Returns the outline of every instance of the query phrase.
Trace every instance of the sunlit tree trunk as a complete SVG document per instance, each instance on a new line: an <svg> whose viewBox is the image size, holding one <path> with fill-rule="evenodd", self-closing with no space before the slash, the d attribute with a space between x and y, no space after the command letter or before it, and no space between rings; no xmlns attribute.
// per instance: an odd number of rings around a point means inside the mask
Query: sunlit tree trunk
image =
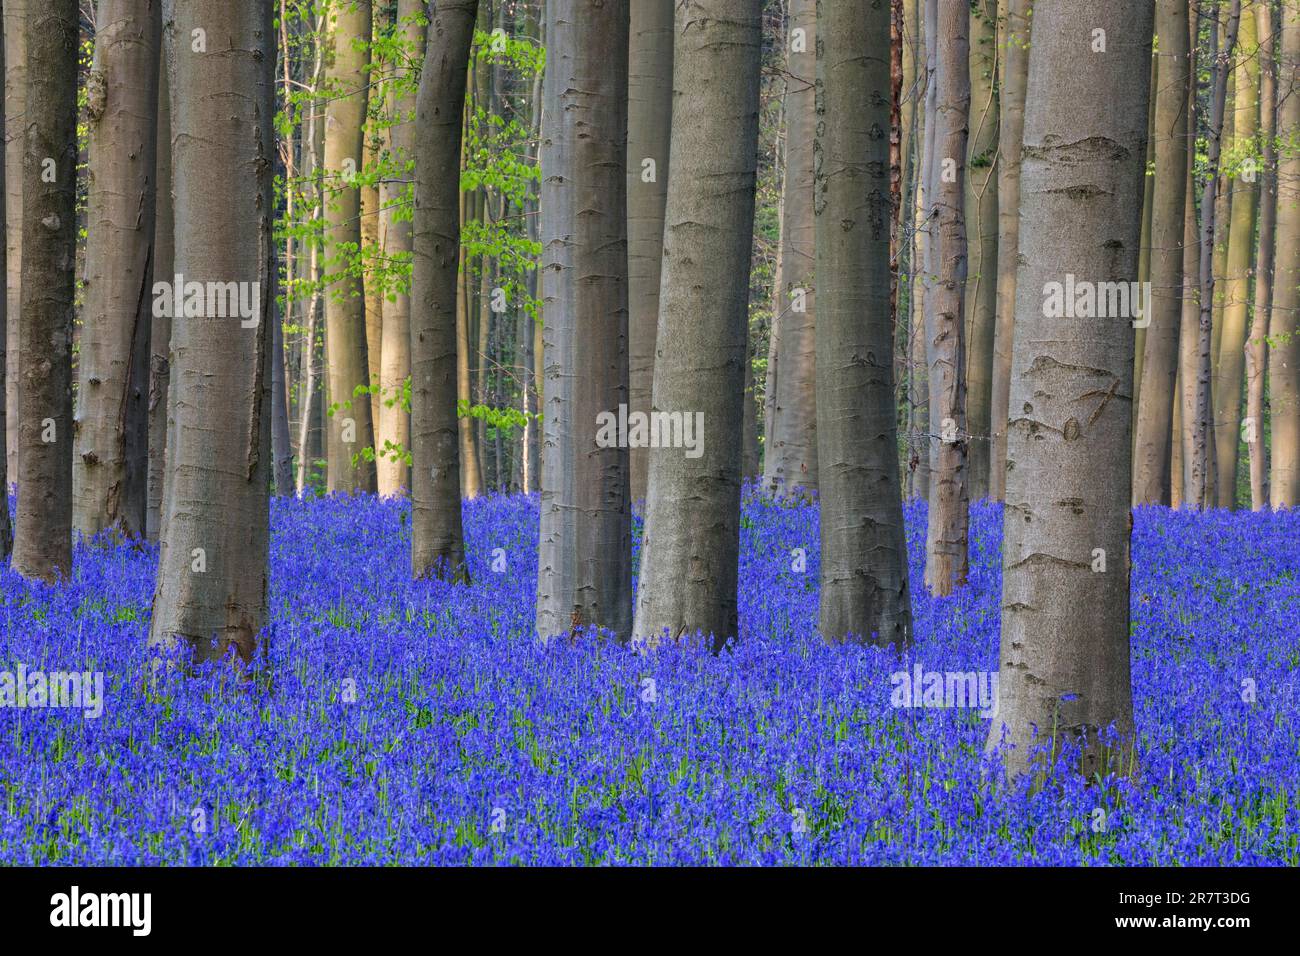
<svg viewBox="0 0 1300 956"><path fill-rule="evenodd" d="M168 420L172 319L165 309L163 315L151 315L148 414L148 467L146 533L148 540L156 543L159 539L165 484L166 447L169 436ZM159 39L159 80L157 86L156 170L155 175L156 193L154 249L152 267L154 281L174 281L174 256L171 157L170 90L160 34Z"/></svg>
<svg viewBox="0 0 1300 956"><path fill-rule="evenodd" d="M29 0L6 0L3 4L3 41L5 48L4 92L6 113L5 139L6 190L4 199L6 206L7 341L4 360L6 364L6 429L7 481L16 482L18 478L17 452L19 437L19 329L23 224L23 199L27 80L27 57L26 22Z"/></svg>
<svg viewBox="0 0 1300 956"><path fill-rule="evenodd" d="M1249 336L1245 347L1247 404L1245 434L1249 458L1249 469L1252 510L1268 508L1267 468L1265 440L1265 395L1268 323L1272 292L1276 214L1276 175L1275 122L1277 83L1274 62L1275 37L1271 4L1257 2L1255 9L1260 51L1260 138L1262 157L1260 189L1259 237L1254 273L1255 282Z"/></svg>
<svg viewBox="0 0 1300 956"><path fill-rule="evenodd" d="M1275 286L1270 314L1268 367L1271 414L1271 444L1272 458L1269 483L1272 508L1293 507L1300 503L1300 325L1297 320L1300 315L1300 6L1293 3L1282 6L1278 101L1279 164L1277 186Z"/></svg>

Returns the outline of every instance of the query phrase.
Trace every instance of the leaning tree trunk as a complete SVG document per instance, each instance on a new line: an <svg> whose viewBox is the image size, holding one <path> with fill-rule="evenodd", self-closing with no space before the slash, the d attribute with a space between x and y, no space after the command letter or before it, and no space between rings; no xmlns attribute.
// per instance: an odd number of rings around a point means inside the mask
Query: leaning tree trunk
<svg viewBox="0 0 1300 956"><path fill-rule="evenodd" d="M3 4L3 43L5 50L4 94L6 115L4 160L6 168L6 229L5 233L7 298L6 343L3 359L6 365L6 445L0 451L7 456L7 481L17 481L17 449L19 437L19 331L22 243L24 225L23 198L27 82L26 23L29 0L7 0Z"/></svg>
<svg viewBox="0 0 1300 956"><path fill-rule="evenodd" d="M704 418L698 458L679 447L652 449L633 635L652 643L698 632L712 636L716 649L737 633L737 616L742 408L747 342L748 287L756 180L761 44L761 0L701 0L677 6L673 120L671 136L671 176L665 217L664 258L653 401L656 411ZM880 361L890 361L887 347Z"/></svg>
<svg viewBox="0 0 1300 956"><path fill-rule="evenodd" d="M326 270L332 276L325 293L325 335L328 397L327 484L328 491L377 491L375 463L362 452L374 444L363 282L352 261L361 246L360 190L356 178L363 168L363 136L368 97L369 74L366 70L372 26L371 0L351 0L338 4L333 30L333 63L328 72L329 92L325 121L325 165L327 189L324 231Z"/></svg>
<svg viewBox="0 0 1300 956"><path fill-rule="evenodd" d="M937 238L934 251L933 305L927 325L931 430L930 441L931 480L927 534L925 584L935 596L949 596L955 587L966 583L968 572L968 508L967 461L969 442L966 418L964 299L967 270L967 246L964 195L970 89L968 66L969 38L969 9L963 4L941 2L935 23L938 48L936 79L937 111L932 173L935 189L933 204Z"/></svg>
<svg viewBox="0 0 1300 956"><path fill-rule="evenodd" d="M1270 496L1272 508L1292 508L1300 503L1300 144L1300 5L1286 4L1281 10L1281 49L1279 61L1278 124L1280 158L1277 181L1275 286L1270 314L1268 368L1271 411L1271 441Z"/></svg>
<svg viewBox="0 0 1300 956"><path fill-rule="evenodd" d="M1268 323L1272 292L1276 214L1276 165L1275 122L1277 83L1273 52L1275 39L1271 4L1259 3L1255 8L1260 54L1260 137L1262 156L1258 253L1255 266L1255 283L1249 335L1245 350L1247 387L1247 441L1252 510L1264 510L1268 505L1266 448L1264 439L1266 366Z"/></svg>
<svg viewBox="0 0 1300 956"><path fill-rule="evenodd" d="M1151 278L1150 315L1144 343L1143 384L1139 393L1134 460L1133 502L1137 504L1170 504L1172 427L1183 289L1182 280L1186 173L1189 147L1188 106L1189 53L1188 0L1157 0L1156 31L1159 38L1159 61L1155 99L1154 164L1150 264Z"/></svg>
<svg viewBox="0 0 1300 956"><path fill-rule="evenodd" d="M547 451L542 466L536 627L542 639L587 626L607 628L622 640L630 634L632 609L631 518L627 444L621 435L603 441L602 421L626 408L628 400L626 166L626 110L629 13L626 0L552 0L546 5L548 56L544 85L541 154L542 288L546 376L543 386L543 440Z"/></svg>
<svg viewBox="0 0 1300 956"><path fill-rule="evenodd" d="M1256 210L1258 198L1258 176L1236 170L1231 173L1231 210L1222 325L1216 357L1217 371L1213 398L1216 466L1215 484L1218 507L1232 509L1236 507L1237 474L1241 432L1242 387L1248 322L1249 298L1255 250ZM1243 3L1235 64L1233 115L1233 140L1254 151L1258 122L1259 88L1259 44L1253 3Z"/></svg>
<svg viewBox="0 0 1300 956"><path fill-rule="evenodd" d="M158 543L161 527L162 502L164 497L166 448L169 435L168 418L168 399L170 380L170 353L172 318L166 309L162 315L151 315L148 414L148 466L146 524L146 535L149 542ZM160 35L159 75L156 106L157 115L155 193L156 198L154 248L152 268L155 281L171 282L174 278L170 97L165 58L162 54Z"/></svg>
<svg viewBox="0 0 1300 956"><path fill-rule="evenodd" d="M999 0L974 0L970 10L970 45L969 68L971 96L970 120L972 127L967 150L965 210L971 238L965 304L965 326L969 343L966 356L969 443L967 473L970 499L989 498L991 489L992 384L995 342L999 215L997 163L999 150L998 26Z"/></svg>
<svg viewBox="0 0 1300 956"><path fill-rule="evenodd" d="M382 322L379 373L381 396L377 429L378 485L381 494L394 495L410 487L410 471L404 454L410 450L410 418L402 399L406 381L411 373L410 338L411 302L409 287L398 287L382 299ZM416 91L415 71L395 65L398 76L392 80L391 100L394 124L389 131L393 161L404 171L414 163ZM412 249L411 221L393 214L409 193L404 174L380 184L380 202L386 222L383 230L385 259L391 261L409 256ZM397 10L403 57L418 58L424 54L426 35L422 0L400 0Z"/></svg>
<svg viewBox="0 0 1300 956"><path fill-rule="evenodd" d="M467 581L461 509L461 466L457 406L457 272L460 255L460 192L458 178L446 172L459 169L467 71L478 0L440 3L431 22L416 106L415 171L411 326L412 576Z"/></svg>
<svg viewBox="0 0 1300 956"><path fill-rule="evenodd" d="M890 209L888 191L888 140L873 133L888 124L890 69L888 57L890 16L884 5L865 9L854 0L822 0L818 42L817 85L822 97L817 142L816 268L822 281L816 337L821 562L820 631L827 640L853 639L903 648L911 642L911 616L892 377L892 340L890 306Z"/></svg>
<svg viewBox="0 0 1300 956"><path fill-rule="evenodd" d="M650 412L662 256L664 215L667 192L673 81L673 0L640 0L631 4L628 98L627 196L629 341L629 412ZM645 498L649 449L638 447L629 449L631 494L634 503Z"/></svg>
<svg viewBox="0 0 1300 956"><path fill-rule="evenodd" d="M1005 496L1008 405L1010 392L1019 244L1020 170L1031 25L1031 0L1007 0L1005 32L1006 38L1000 99L1001 114L999 152L997 167L999 236L993 378L991 389L991 436L990 497L1001 502Z"/></svg>
<svg viewBox="0 0 1300 956"><path fill-rule="evenodd" d="M71 374L76 225L76 162L78 8L75 0L50 0L28 6L26 22L28 85L25 120L22 287L19 326L21 372L18 471L19 493L12 566L27 578L51 581L71 574L72 464L73 435Z"/></svg>
<svg viewBox="0 0 1300 956"><path fill-rule="evenodd" d="M816 3L812 0L792 0L789 8L784 106L785 125L780 223L765 397L767 412L762 484L772 495L818 492L816 388L816 331L814 301L814 143L819 117L815 103L816 43Z"/></svg>
<svg viewBox="0 0 1300 956"><path fill-rule="evenodd" d="M1125 739L1133 730L1129 658L1131 407L1134 342L1131 313L1092 318L1045 308L1054 284L1066 283L1067 274L1091 283L1136 281L1142 210L1142 180L1146 148L1153 6L1122 0L1039 0L1035 5L1022 159L1020 248L1004 539L999 708L988 742L1014 745L1003 756L1010 773L1023 772L1037 763L1032 747L1062 740L1086 740L1084 771L1124 770L1121 747L1113 763L1097 735L1111 724Z"/></svg>
<svg viewBox="0 0 1300 956"><path fill-rule="evenodd" d="M87 107L89 139L87 232L81 332L79 341L77 407L74 464L74 531L89 538L110 527L130 536L145 535L147 500L148 356L152 321L158 59L160 21L159 0L99 0L94 61L88 80Z"/></svg>
<svg viewBox="0 0 1300 956"><path fill-rule="evenodd" d="M171 95L175 270L189 281L235 283L254 293L257 322L214 316L173 316L170 434L159 565L150 632L150 646L165 650L182 645L198 660L217 660L233 651L246 663L254 658L267 609L271 402L269 370L276 252L273 236L274 78L275 51L270 0L235 4L222 0L164 0L164 29ZM193 50L201 37L207 52Z"/></svg>

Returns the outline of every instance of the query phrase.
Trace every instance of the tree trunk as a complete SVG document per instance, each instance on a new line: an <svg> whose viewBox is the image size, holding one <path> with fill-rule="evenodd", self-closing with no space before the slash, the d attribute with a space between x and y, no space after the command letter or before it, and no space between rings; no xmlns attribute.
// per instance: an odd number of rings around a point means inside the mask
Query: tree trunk
<svg viewBox="0 0 1300 956"><path fill-rule="evenodd" d="M904 649L911 641L911 613L896 433L889 292L890 258L890 218L887 140L877 133L888 124L890 70L888 61L889 11L881 5L864 10L855 0L822 0L818 48L817 81L822 103L817 149L820 161L816 185L816 268L822 286L817 332L817 408L819 417L821 578L820 631L828 641L850 638Z"/></svg>
<svg viewBox="0 0 1300 956"><path fill-rule="evenodd" d="M970 11L970 39L971 133L967 153L965 211L971 237L965 307L965 329L969 346L966 357L969 435L967 470L970 499L978 500L990 497L991 480L992 384L995 341L999 214L997 163L999 150L998 35L999 0L973 0Z"/></svg>
<svg viewBox="0 0 1300 956"><path fill-rule="evenodd" d="M1275 286L1270 314L1268 368L1271 411L1271 441L1270 496L1273 509L1300 505L1300 325L1296 320L1300 313L1300 7L1288 3L1281 10L1281 40L1278 133L1282 140L1277 185Z"/></svg>
<svg viewBox="0 0 1300 956"><path fill-rule="evenodd" d="M1249 469L1252 509L1258 511L1268 508L1267 465L1264 435L1265 414L1266 342L1272 290L1276 212L1276 165L1275 122L1277 83L1273 53L1275 41L1271 4L1258 2L1255 7L1260 53L1260 137L1262 153L1258 252L1255 264L1255 286L1251 325L1245 351L1247 384L1246 439L1249 457Z"/></svg>
<svg viewBox="0 0 1300 956"><path fill-rule="evenodd" d="M673 120L671 135L671 176L665 216L665 240L653 405L661 413L680 413L684 422L703 420L696 451L679 447L655 449L651 455L634 635L651 643L699 632L711 636L716 650L737 633L737 616L742 408L747 341L748 284L756 181L761 42L761 0L701 0L677 6Z"/></svg>
<svg viewBox="0 0 1300 956"><path fill-rule="evenodd" d="M1156 27L1158 38L1158 81L1155 88L1154 165L1151 230L1149 323L1144 340L1143 380L1139 398L1134 459L1133 501L1137 504L1170 504L1172 424L1182 306L1186 176L1190 140L1188 124L1189 59L1188 0L1157 0Z"/></svg>
<svg viewBox="0 0 1300 956"><path fill-rule="evenodd" d="M222 659L232 650L246 663L254 658L267 609L271 404L269 367L274 311L276 252L273 236L274 76L275 53L271 2L231 4L221 0L164 0L164 30L171 94L175 269L189 281L234 282L253 292L258 311L256 324L233 318L173 316L171 425L158 577L153 604L150 645L167 651L182 642L200 660ZM193 50L201 36L208 52Z"/></svg>
<svg viewBox="0 0 1300 956"><path fill-rule="evenodd" d="M1136 281L1141 223L1141 195L1146 147L1153 6L1121 0L1098 0L1085 6L1069 0L1038 0L1035 6L1022 161L1020 249L1004 540L999 712L990 729L990 747L1005 739L1015 747L1003 754L1009 773L1022 772L1038 762L1030 748L1060 740L1085 741L1084 773L1124 770L1122 743L1114 762L1097 736L1112 723L1124 741L1133 731L1129 654L1131 411L1134 342L1131 313L1100 318L1048 315L1049 288L1070 275L1091 283Z"/></svg>
<svg viewBox="0 0 1300 956"><path fill-rule="evenodd" d="M72 339L76 227L76 165L78 11L75 0L50 0L29 6L26 19L28 83L24 171L22 295L19 324L21 372L18 473L19 493L12 566L26 577L50 582L71 575L72 463Z"/></svg>
<svg viewBox="0 0 1300 956"><path fill-rule="evenodd" d="M941 3L935 23L938 48L936 78L937 112L932 176L935 184L934 217L936 223L934 305L927 324L931 431L930 440L931 482L927 537L925 583L934 595L944 597L968 579L968 489L966 468L969 442L966 418L964 307L967 248L964 196L970 87L968 67L969 11L963 4Z"/></svg>
<svg viewBox="0 0 1300 956"><path fill-rule="evenodd" d="M457 409L457 268L460 257L460 192L458 178L445 174L459 167L468 63L478 0L440 3L428 29L428 44L417 97L415 137L415 205L412 229L413 254L411 330L412 570L414 578L435 577L450 581L467 581L461 511L461 465Z"/></svg>
<svg viewBox="0 0 1300 956"><path fill-rule="evenodd" d="M5 110L6 222L7 341L4 359L6 366L6 480L16 482L18 478L17 452L19 439L20 403L19 329L22 249L24 222L23 201L27 82L27 52L26 23L29 0L8 0L3 5L3 38L6 66L4 77Z"/></svg>
<svg viewBox="0 0 1300 956"><path fill-rule="evenodd" d="M402 401L405 383L411 373L410 336L411 302L409 285L400 285L382 300L382 323L379 382L381 391L376 450L378 458L378 487L381 495L392 496L411 486L411 475L404 456L395 449L410 452L410 417ZM397 206L409 199L409 168L414 161L416 91L411 74L404 66L394 65L398 73L390 99L394 125L388 130L393 161L402 172L393 180L386 180L380 187L380 203L384 210L384 257L389 261L410 255L412 247L411 220L395 215ZM424 4L421 0L400 0L397 8L398 24L405 57L420 58L425 50L426 29L422 21Z"/></svg>
<svg viewBox="0 0 1300 956"><path fill-rule="evenodd" d="M333 63L328 72L330 87L325 119L325 171L327 179L324 240L327 272L332 275L325 292L326 358L330 411L327 454L327 487L329 491L377 491L375 463L362 453L374 444L370 395L356 390L370 386L363 283L351 260L362 240L360 225L360 191L354 177L363 169L363 133L369 75L366 70L371 34L371 0L352 0L338 5L332 31Z"/></svg>
<svg viewBox="0 0 1300 956"><path fill-rule="evenodd" d="M999 502L1005 498L1008 406L1010 393L1019 245L1020 170L1031 26L1030 10L1032 0L1006 0L1006 40L1000 101L1001 115L998 172L998 206L999 236L993 378L991 389L991 429L990 496Z"/></svg>
<svg viewBox="0 0 1300 956"><path fill-rule="evenodd" d="M162 315L151 315L148 414L148 433L149 453L146 520L146 536L151 543L158 543L161 527L162 503L165 495L166 451L168 436L168 402L170 375L172 317L164 309ZM159 35L159 72L155 110L157 114L155 192L156 203L153 263L153 280L171 282L174 278L174 256L171 157L170 93L167 68Z"/></svg>
<svg viewBox="0 0 1300 956"><path fill-rule="evenodd" d="M812 0L792 0L789 7L784 104L785 128L783 153L778 254L775 277L765 399L768 411L763 472L763 486L774 495L818 492L818 466L816 396L816 334L814 284L814 142L819 116L815 103L816 45L816 3ZM887 115L882 128L889 128Z"/></svg>
<svg viewBox="0 0 1300 956"><path fill-rule="evenodd" d="M627 443L621 435L605 441L603 419L617 417L628 401L627 181L626 120L629 12L625 0L553 0L546 6L548 47L541 145L542 295L547 322L543 332L547 374L543 386L543 440L548 452L541 471L541 508L536 627L542 639L587 626L605 627L624 640L632 629L631 518Z"/></svg>
<svg viewBox="0 0 1300 956"><path fill-rule="evenodd" d="M8 502L9 476L7 456L3 453L7 445L7 441L0 441L0 473L0 491L4 493L0 501L0 564L7 561L12 551L13 537ZM0 355L0 402L9 403L5 379L7 362ZM5 197L9 194L6 189L8 162L0 163L0 197ZM5 309L5 315L0 317L0 330L8 334L7 318L9 313L7 298L0 296L0 309ZM0 130L7 129L4 121L10 105L7 96L0 103ZM0 76L5 76L5 43L0 35ZM0 411L0 430L7 432L7 416ZM0 243L0 256L7 259L8 243ZM0 274L7 275L6 262L0 262ZM3 20L3 3L0 3L0 21ZM7 348L0 351L6 352Z"/></svg>
<svg viewBox="0 0 1300 956"><path fill-rule="evenodd" d="M147 499L148 361L152 312L157 115L160 14L157 0L99 0L93 64L88 81L87 104L89 152L87 195L88 214L82 318L77 367L78 381L73 464L73 531L89 538L110 527L132 537L145 535Z"/></svg>

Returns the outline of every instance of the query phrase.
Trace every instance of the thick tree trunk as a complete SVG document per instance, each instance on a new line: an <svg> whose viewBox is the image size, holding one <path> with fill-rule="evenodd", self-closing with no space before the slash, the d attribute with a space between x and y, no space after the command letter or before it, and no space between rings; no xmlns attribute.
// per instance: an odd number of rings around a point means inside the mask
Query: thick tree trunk
<svg viewBox="0 0 1300 956"><path fill-rule="evenodd" d="M818 491L816 390L816 331L814 297L814 142L819 116L816 107L816 3L812 0L792 0L789 7L784 105L785 126L778 254L774 287L765 399L768 411L763 472L763 486L774 495Z"/></svg>
<svg viewBox="0 0 1300 956"><path fill-rule="evenodd" d="M817 329L817 398L820 469L821 539L820 630L828 641L849 638L902 648L911 642L911 613L897 446L889 292L891 211L888 193L888 142L875 133L888 124L890 70L888 61L889 13L882 5L864 9L854 0L822 0L818 47L817 82L822 98L817 144L820 162L816 185L816 270L822 280Z"/></svg>
<svg viewBox="0 0 1300 956"><path fill-rule="evenodd" d="M363 169L363 130L367 104L369 75L365 70L371 33L371 0L352 0L338 5L332 30L333 62L328 72L330 97L325 112L325 243L326 271L333 277L325 291L327 385L330 405L327 444L327 490L376 492L376 465L362 453L374 444L370 395L355 393L370 384L363 281L351 266L352 256L361 244L360 191L353 177Z"/></svg>
<svg viewBox="0 0 1300 956"><path fill-rule="evenodd" d="M968 494L967 463L969 440L966 417L964 299L967 270L967 245L964 196L970 90L968 66L969 10L962 4L940 3L935 27L938 46L936 79L937 111L932 175L935 188L933 207L937 233L933 259L938 268L934 270L933 305L927 326L931 433L930 438L931 480L927 537L925 583L933 594L944 597L966 582L968 573Z"/></svg>
<svg viewBox="0 0 1300 956"><path fill-rule="evenodd" d="M3 42L5 49L4 95L6 116L5 139L6 191L4 195L6 219L7 342L4 357L6 368L6 431L7 481L16 482L18 478L17 452L19 439L19 390L21 370L19 364L19 317L21 313L21 269L24 220L23 201L27 82L27 52L26 23L29 0L7 0L3 4Z"/></svg>
<svg viewBox="0 0 1300 956"><path fill-rule="evenodd" d="M169 434L168 427L172 318L164 309L162 315L151 315L148 414L148 470L146 524L146 535L149 542L158 543L161 527L162 503L165 495L166 451ZM174 256L171 155L170 92L160 34L159 39L159 77L157 88L156 170L155 175L156 193L154 248L152 267L154 282L170 282L174 280Z"/></svg>
<svg viewBox="0 0 1300 956"><path fill-rule="evenodd" d="M1218 507L1235 509L1240 438L1244 353L1247 337L1250 287L1255 249L1256 212L1258 196L1258 175L1243 175L1239 168L1230 172L1231 206L1222 328L1218 343L1214 395L1216 474L1215 486ZM1233 140L1254 152L1258 121L1259 91L1259 42L1253 1L1242 4L1235 67L1233 115Z"/></svg>
<svg viewBox="0 0 1300 956"><path fill-rule="evenodd" d="M159 0L99 0L94 60L88 81L87 110L89 136L86 265L78 356L78 381L73 468L73 531L89 538L110 527L132 537L145 535L148 478L147 451L148 361L152 312L157 115L160 16Z"/></svg>
<svg viewBox="0 0 1300 956"><path fill-rule="evenodd" d="M1245 438L1248 450L1252 511L1268 508L1267 467L1265 437L1265 392L1268 324L1272 292L1276 214L1276 165L1275 122L1277 83L1274 62L1275 38L1271 4L1258 2L1255 7L1260 53L1260 136L1262 155L1258 252L1255 263L1255 283L1250 331L1245 350L1247 402Z"/></svg>
<svg viewBox="0 0 1300 956"><path fill-rule="evenodd" d="M411 477L404 455L394 449L410 451L410 417L401 400L405 383L411 373L410 336L411 306L410 290L409 286L398 288L382 300L382 325L379 374L381 397L376 438L378 462L378 488L381 495L392 496L410 487ZM394 67L401 78L393 81L395 92L390 97L394 125L389 130L390 146L397 169L405 171L394 180L386 180L380 187L380 201L385 219L383 233L385 258L390 262L410 254L412 247L411 220L395 215L398 206L411 194L406 182L411 177L408 170L414 159L416 93L408 71L400 62ZM420 0L400 0L397 9L398 23L405 57L420 58L425 50L426 29L422 21L424 3Z"/></svg>
<svg viewBox="0 0 1300 956"><path fill-rule="evenodd" d="M652 449L634 635L651 643L698 632L713 636L715 649L737 634L737 616L742 408L747 341L748 282L755 198L761 43L761 3L757 0L703 0L677 6L673 120L671 136L671 176L665 216L665 240L653 405L661 413L678 413L693 424L703 415L700 453L679 447Z"/></svg>
<svg viewBox="0 0 1300 956"><path fill-rule="evenodd" d="M1000 98L1001 116L999 154L997 167L999 236L993 377L991 389L991 428L990 497L1000 501L1005 498L1008 406L1010 394L1019 242L1020 168L1031 28L1031 0L1006 0L1006 39Z"/></svg>
<svg viewBox="0 0 1300 956"><path fill-rule="evenodd" d="M412 231L413 271L411 324L412 576L467 581L461 513L461 465L457 409L457 268L460 257L460 192L458 179L446 173L459 168L469 54L478 0L440 2L428 29L428 44L417 97L415 148L415 205Z"/></svg>
<svg viewBox="0 0 1300 956"><path fill-rule="evenodd" d="M19 493L12 566L26 577L48 581L71 575L72 463L73 436L71 372L76 225L76 122L78 15L76 0L52 0L29 6L26 19L28 83L24 172L22 293L19 326L21 371L18 472Z"/></svg>
<svg viewBox="0 0 1300 956"><path fill-rule="evenodd" d="M1097 735L1111 724L1124 739L1133 731L1129 660L1131 401L1133 358L1132 310L1102 317L1048 309L1054 283L1136 281L1141 223L1141 188L1146 147L1153 7L1124 0L1099 0L1084 7L1070 0L1038 0L1035 6L1022 162L1020 250L1004 540L999 712L990 729L991 747L1005 739L1015 747L1003 755L1010 772L1022 772L1036 762L1031 748L1061 739L1087 740L1083 770L1124 770L1122 758L1111 762ZM1104 56L1093 50L1100 41L1108 45Z"/></svg>
<svg viewBox="0 0 1300 956"><path fill-rule="evenodd" d="M1277 188L1275 285L1270 313L1268 369L1271 412L1271 441L1270 496L1273 509L1300 505L1300 321L1300 195L1300 6L1288 3L1281 10L1281 40L1278 132L1280 140Z"/></svg>
<svg viewBox="0 0 1300 956"><path fill-rule="evenodd" d="M970 12L970 45L969 70L971 91L970 136L967 153L965 210L970 240L967 288L965 296L965 329L969 346L966 357L969 435L967 470L970 500L989 498L991 490L992 385L995 344L999 214L997 165L999 152L998 34L999 0L974 0Z"/></svg>
<svg viewBox="0 0 1300 956"><path fill-rule="evenodd" d="M627 441L619 435L608 436L604 421L628 406L627 178L626 119L629 15L626 0L551 0L547 7L548 58L544 88L541 157L542 296L547 320L544 330L546 376L543 387L543 440L547 451L541 473L541 505L536 628L542 639L592 625L608 629L622 640L630 634L632 613L631 516ZM652 456L672 453L654 448Z"/></svg>
<svg viewBox="0 0 1300 956"><path fill-rule="evenodd" d="M270 1L231 4L223 0L164 0L164 33L170 81L176 272L190 281L237 283L255 297L257 323L229 317L173 316L170 436L159 567L150 634L151 647L166 650L182 643L199 660L222 659L232 650L245 662L253 659L266 616L268 564L268 489L271 463L270 368L276 251L273 237L274 75L275 53ZM199 36L204 38L206 53L193 50Z"/></svg>
<svg viewBox="0 0 1300 956"><path fill-rule="evenodd" d="M1134 459L1133 501L1138 504L1170 504L1172 423L1182 307L1186 174L1190 144L1188 124L1189 59L1188 0L1158 0L1156 18L1159 57L1158 80L1155 90L1154 163L1150 265L1151 274L1150 321L1144 340L1143 383L1139 396Z"/></svg>

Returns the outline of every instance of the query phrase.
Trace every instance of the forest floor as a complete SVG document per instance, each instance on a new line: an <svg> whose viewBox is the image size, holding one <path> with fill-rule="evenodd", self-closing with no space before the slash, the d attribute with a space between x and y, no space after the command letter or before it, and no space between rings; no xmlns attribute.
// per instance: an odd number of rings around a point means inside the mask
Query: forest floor
<svg viewBox="0 0 1300 956"><path fill-rule="evenodd" d="M472 586L409 581L409 506L365 497L273 502L269 683L234 680L228 670L150 684L146 638L157 550L109 543L78 547L74 581L50 588L0 570L0 698L22 670L103 672L102 712L0 703L0 863L150 864L539 863L1300 864L1300 514L1186 513L1144 507L1135 513L1132 666L1139 748L1131 775L1091 783L1062 771L1041 788L1005 781L983 747L990 719L977 707L898 707L896 673L989 673L997 661L1001 510L985 503L972 508L971 583L950 599L934 600L921 588L924 506L907 509L917 643L905 661L876 648L826 646L817 636L817 508L746 499L742 523L741 639L718 657L692 645L668 646L648 655L594 636L542 645L531 637L536 567L537 499L513 495L465 503Z"/></svg>

